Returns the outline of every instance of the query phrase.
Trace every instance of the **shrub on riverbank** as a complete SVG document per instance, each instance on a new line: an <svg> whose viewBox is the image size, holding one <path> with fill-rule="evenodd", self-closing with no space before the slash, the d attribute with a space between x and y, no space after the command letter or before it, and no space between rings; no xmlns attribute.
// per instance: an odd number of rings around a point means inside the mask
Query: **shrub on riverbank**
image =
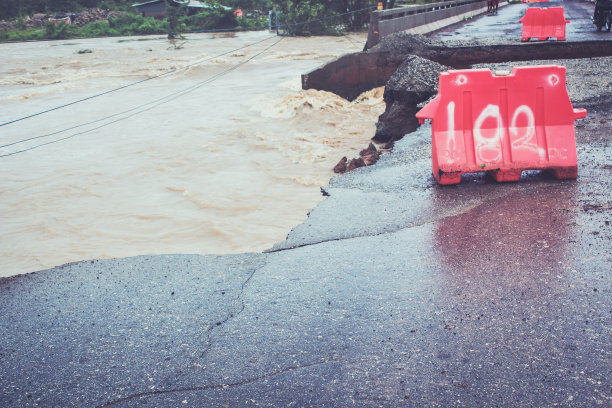
<svg viewBox="0 0 612 408"><path fill-rule="evenodd" d="M184 9L167 6L170 18L160 19L146 18L134 12L126 0L67 0L63 3L48 2L43 5L37 3L33 0L27 0L20 8L8 10L3 15L13 17L11 21L0 21L0 41L15 41L125 35L168 34L170 38L182 33L208 30L257 29L264 29L268 27L268 11L274 6L279 30L289 35L329 35L340 34L346 31L359 31L365 28L369 19L369 12L375 7L370 0L283 0L226 0L232 8L241 8L244 13L235 13L232 9L222 6L218 0L209 0L210 8L198 14L187 16ZM77 13L69 15L72 23L68 27L61 22L48 22L54 16L48 13L65 13ZM95 5L99 8L83 9L85 5ZM23 12L36 13L24 16ZM7 0L14 2L19 0Z"/></svg>
<svg viewBox="0 0 612 408"><path fill-rule="evenodd" d="M369 20L370 11L377 8L371 0L339 0L332 2L325 0L275 0L276 9L279 13L278 18L279 28L288 34L305 36L312 35L338 35L348 31L361 31L366 27Z"/></svg>
<svg viewBox="0 0 612 408"><path fill-rule="evenodd" d="M124 12L111 18L90 22L82 26L60 22L49 21L49 15L39 16L40 23L26 25L23 18L10 22L4 22L5 31L0 31L0 41L25 41L32 40L114 36L127 35L168 34L168 19L156 19L152 17L143 17L139 14ZM220 29L246 29L267 27L267 16L252 15L245 17L236 17L231 10L216 9L205 11L196 15L178 17L178 30L184 33ZM27 21L33 21L29 17Z"/></svg>

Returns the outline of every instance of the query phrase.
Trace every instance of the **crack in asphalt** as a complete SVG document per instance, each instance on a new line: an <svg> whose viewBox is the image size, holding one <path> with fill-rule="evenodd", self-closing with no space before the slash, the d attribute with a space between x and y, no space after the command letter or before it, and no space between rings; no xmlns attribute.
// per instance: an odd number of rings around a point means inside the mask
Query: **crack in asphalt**
<svg viewBox="0 0 612 408"><path fill-rule="evenodd" d="M209 325L205 333L207 337L207 345L200 355L200 358L204 358L212 346L211 334L213 330L220 327L224 324L231 319L235 318L243 312L245 308L244 300L242 299L244 292L245 288L253 277L254 275L261 267L254 269L243 283L242 282L241 288L239 293L234 300L234 304L231 311L225 316L225 318L215 323ZM238 308L236 304L237 301L240 301L240 306L237 312L234 311ZM262 267L266 265L264 264Z"/></svg>
<svg viewBox="0 0 612 408"><path fill-rule="evenodd" d="M137 393L97 406L96 408L104 408L116 405L121 403L139 398L165 394L199 391L201 391L225 389L247 385L290 372L302 369L340 361L336 356L328 359L307 364L293 366L281 369L277 371L260 376L231 383L225 384L217 384L195 387L189 387L167 390L161 390Z"/></svg>
<svg viewBox="0 0 612 408"><path fill-rule="evenodd" d="M264 251L264 253L277 253L285 251L297 249L330 242L349 240L361 238L375 237L395 233L402 230L407 229L418 227L432 223L439 220L431 220L419 224L407 225L393 230L385 231L379 233L373 234L357 235L324 240L319 241L300 244L286 248L272 249Z"/></svg>
<svg viewBox="0 0 612 408"><path fill-rule="evenodd" d="M224 318L216 322L209 324L207 328L204 332L204 336L206 336L205 345L198 357L193 357L190 359L191 365L195 364L198 360L204 359L212 347L213 345L213 333L215 329L219 328L232 319L240 315L245 309L245 304L243 298L244 293L247 286L257 272L267 265L267 262L263 262L262 264L252 269L240 286L240 291L234 298L227 314ZM129 399L136 398L140 396L154 395L160 393L165 393L183 391L189 391L192 389L186 389L175 391L171 390L160 392L148 392L137 394L133 397L129 397L99 406L100 407L104 407L123 402ZM209 389L215 389L215 386L210 386ZM201 388L196 388L193 390L197 390ZM206 387L201 389L207 389Z"/></svg>
<svg viewBox="0 0 612 408"><path fill-rule="evenodd" d="M447 218L458 216L482 205L486 204L486 202L491 200L488 200L474 204L468 205L462 208L439 217L435 217L431 219L417 223L408 224L394 229L371 234L357 235L324 240L300 244L285 248L273 249L265 250L264 253L277 253L281 252L325 243L363 238L376 237L384 235L396 233L408 229L420 227L426 225L435 223Z"/></svg>
<svg viewBox="0 0 612 408"><path fill-rule="evenodd" d="M420 222L409 223L392 229L376 233L348 236L322 240L314 242L309 242L283 248L265 250L263 253L277 253L289 250L297 249L325 243L361 238L376 237L388 234L393 234L408 229L415 228L430 224L436 223L445 219L458 216L468 212L476 208L486 205L492 201L514 194L517 191L509 190L499 195L494 194L488 197L481 197L481 201L474 203L467 204L461 208L449 209L447 213L436 215L426 220L420 220ZM534 188L538 186L525 185L525 189ZM327 196L331 195L328 191Z"/></svg>

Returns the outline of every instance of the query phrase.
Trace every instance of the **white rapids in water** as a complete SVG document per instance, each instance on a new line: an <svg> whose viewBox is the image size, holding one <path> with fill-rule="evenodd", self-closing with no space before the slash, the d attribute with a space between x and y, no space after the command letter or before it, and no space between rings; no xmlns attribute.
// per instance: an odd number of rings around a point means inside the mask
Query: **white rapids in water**
<svg viewBox="0 0 612 408"><path fill-rule="evenodd" d="M221 254L260 251L285 238L290 229L305 220L307 212L323 199L320 189L333 175L331 170L342 156L355 157L374 134L374 123L383 110L382 89L372 90L352 103L330 93L301 89L299 76L345 53L360 51L366 36L285 38L281 41L265 31L235 34L196 34L173 46L164 37L112 38L0 44L0 124L174 70L174 72L104 95L0 127L0 277L30 272L80 260L171 253Z"/></svg>

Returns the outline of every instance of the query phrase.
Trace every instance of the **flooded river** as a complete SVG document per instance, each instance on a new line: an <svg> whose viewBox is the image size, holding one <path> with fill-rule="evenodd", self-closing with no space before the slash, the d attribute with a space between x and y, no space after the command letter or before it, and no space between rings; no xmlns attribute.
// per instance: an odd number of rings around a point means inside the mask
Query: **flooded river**
<svg viewBox="0 0 612 408"><path fill-rule="evenodd" d="M384 109L381 89L370 91L352 103L328 93L301 90L299 76L342 54L361 50L366 36L299 38L280 38L264 32L232 34L197 34L173 45L162 37L116 38L1 44L0 89L0 132L0 277L29 272L80 260L169 253L218 254L260 251L283 239L290 229L304 220L308 211L323 199L319 189L333 174L331 169L342 156L356 157L373 136L375 119ZM130 86L90 99L85 99L126 85ZM66 104L70 105L38 115L37 113Z"/></svg>

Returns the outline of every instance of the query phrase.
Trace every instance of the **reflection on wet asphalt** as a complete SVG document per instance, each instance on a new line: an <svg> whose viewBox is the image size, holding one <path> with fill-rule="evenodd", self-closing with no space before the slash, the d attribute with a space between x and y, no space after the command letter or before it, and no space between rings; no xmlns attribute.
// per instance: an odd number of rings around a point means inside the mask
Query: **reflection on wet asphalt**
<svg viewBox="0 0 612 408"><path fill-rule="evenodd" d="M522 23L518 21L524 16L526 7L534 7L544 8L553 7L563 7L566 20L570 20L570 23L566 24L566 41L597 40L612 40L612 34L597 32L591 20L594 8L594 4L590 2L573 1L554 1L529 4L515 3L499 8L497 15L483 15L442 29L431 35L432 38L447 41L515 41L520 42L522 29Z"/></svg>

